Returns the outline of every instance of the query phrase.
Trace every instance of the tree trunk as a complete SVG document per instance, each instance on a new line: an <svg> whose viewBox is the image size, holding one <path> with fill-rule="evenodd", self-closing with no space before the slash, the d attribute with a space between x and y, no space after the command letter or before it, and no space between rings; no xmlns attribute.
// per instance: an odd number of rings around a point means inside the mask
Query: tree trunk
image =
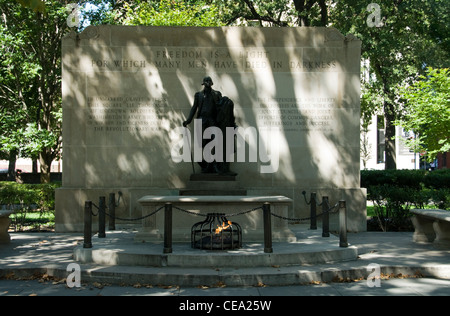
<svg viewBox="0 0 450 316"><path fill-rule="evenodd" d="M38 173L38 165L37 160L38 159L34 158L32 160L32 173Z"/></svg>
<svg viewBox="0 0 450 316"><path fill-rule="evenodd" d="M8 168L7 181L14 181L17 179L15 178L16 174L15 172L16 166L17 154L17 150L11 150L9 156L9 164Z"/></svg>
<svg viewBox="0 0 450 316"><path fill-rule="evenodd" d="M395 132L396 128L393 123L395 119L394 109L393 105L389 102L385 101L384 105L385 123L385 170L389 170L396 169L396 153L395 138L396 134Z"/></svg>
<svg viewBox="0 0 450 316"><path fill-rule="evenodd" d="M51 155L47 154L45 150L41 152L39 156L40 168L41 175L40 178L40 182L43 183L50 183L51 181L50 175L51 173L51 166L52 160Z"/></svg>
<svg viewBox="0 0 450 316"><path fill-rule="evenodd" d="M298 14L298 18L299 20L298 22L299 26L309 26L310 22L308 18L304 12L306 10L307 5L305 2L305 0L294 0L294 4Z"/></svg>
<svg viewBox="0 0 450 316"><path fill-rule="evenodd" d="M318 3L320 8L321 14L321 26L328 26L328 10L327 5L325 0L319 0Z"/></svg>

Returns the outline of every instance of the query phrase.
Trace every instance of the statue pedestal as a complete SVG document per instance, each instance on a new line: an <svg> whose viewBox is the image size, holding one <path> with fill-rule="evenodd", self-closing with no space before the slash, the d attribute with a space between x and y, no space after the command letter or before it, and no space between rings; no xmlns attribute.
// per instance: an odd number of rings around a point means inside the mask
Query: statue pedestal
<svg viewBox="0 0 450 316"><path fill-rule="evenodd" d="M189 213L173 208L172 233L173 242L190 242L191 238L191 229L194 224L205 219L203 216L196 216L196 214L219 213L224 213L230 221L239 223L242 229L242 239L243 243L250 242L261 242L264 240L263 219L263 212L261 208L265 202L270 203L271 213L283 216L288 216L288 207L292 204L292 200L283 196L225 196L227 195L217 196L206 195L204 196L145 196L138 201L142 206L142 216L145 216L155 211L166 203L172 203L173 206L190 212ZM136 241L156 242L163 241L164 233L164 209L142 220L142 227L135 237ZM272 237L273 241L285 241L292 242L296 240L295 235L288 227L288 222L277 217L272 217ZM249 211L255 208L259 208L253 211Z"/></svg>
<svg viewBox="0 0 450 316"><path fill-rule="evenodd" d="M228 196L232 195L237 196L243 196L247 194L246 190L240 187L240 183L237 180L237 176L224 175L214 174L192 174L186 188L180 189L179 195L184 196L202 196L206 195L219 196Z"/></svg>

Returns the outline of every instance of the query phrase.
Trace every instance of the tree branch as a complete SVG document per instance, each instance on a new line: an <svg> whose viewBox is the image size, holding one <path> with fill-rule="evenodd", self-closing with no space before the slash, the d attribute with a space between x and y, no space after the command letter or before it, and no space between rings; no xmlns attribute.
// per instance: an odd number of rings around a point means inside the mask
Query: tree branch
<svg viewBox="0 0 450 316"><path fill-rule="evenodd" d="M283 21L277 20L276 20L270 16L263 16L258 13L253 4L250 0L244 0L244 1L249 9L251 14L251 16L241 16L247 20L253 20L255 19L259 21L261 26L263 26L262 21L272 23L275 25L284 27L289 25L288 24L288 23Z"/></svg>

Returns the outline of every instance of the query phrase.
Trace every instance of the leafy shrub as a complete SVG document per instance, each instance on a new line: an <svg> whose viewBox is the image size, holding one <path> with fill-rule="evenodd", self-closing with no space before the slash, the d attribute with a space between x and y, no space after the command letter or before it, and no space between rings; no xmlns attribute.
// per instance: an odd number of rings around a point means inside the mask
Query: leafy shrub
<svg viewBox="0 0 450 316"><path fill-rule="evenodd" d="M409 219L410 216L409 209L416 208L436 207L442 209L450 209L450 170L438 170L434 171L414 170L365 170L361 172L361 186L367 188L367 198L374 203L374 210L379 227L384 231L391 230L411 230L412 226Z"/></svg>
<svg viewBox="0 0 450 316"><path fill-rule="evenodd" d="M27 215L31 212L38 213L38 219L34 222L39 222L44 213L52 213L49 217L53 217L55 205L55 189L61 185L56 183L48 184L21 184L13 182L0 182L0 205L3 205L7 208L16 210L13 216L13 223L17 230L17 226L24 226L27 221Z"/></svg>

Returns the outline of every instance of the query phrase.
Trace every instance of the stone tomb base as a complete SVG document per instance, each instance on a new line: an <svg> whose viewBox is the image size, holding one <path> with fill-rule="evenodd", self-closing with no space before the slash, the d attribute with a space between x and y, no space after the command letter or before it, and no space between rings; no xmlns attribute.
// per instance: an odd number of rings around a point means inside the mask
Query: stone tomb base
<svg viewBox="0 0 450 316"><path fill-rule="evenodd" d="M328 237L322 237L322 230L309 230L309 225L303 224L290 225L290 229L297 241L291 242L273 242L273 253L265 253L263 242L244 242L242 248L235 250L216 251L193 249L189 243L174 243L173 252L168 254L163 253L163 242L149 243L136 242L135 231L106 231L106 238L92 237L93 248L85 248L81 245L74 248L74 260L83 263L92 263L104 266L113 266L132 267L181 268L177 270L160 270L152 275L168 278L147 282L155 284L173 284L186 285L187 275L196 276L188 285L193 286L210 283L200 279L205 276L208 270L195 271L191 269L218 268L232 268L231 272L239 274L242 269L249 268L254 275L268 273L263 268L270 269L269 273L277 273L277 278L273 280L274 284L288 284L297 278L286 275L289 279L283 279L274 267L313 265L333 262L352 261L357 259L358 249L351 245L345 248L339 247L339 237L332 235ZM182 280L170 282L170 273L179 274ZM258 282L241 284L228 283L230 285L254 285ZM218 284L216 280L210 284ZM144 283L141 279L139 283Z"/></svg>
<svg viewBox="0 0 450 316"><path fill-rule="evenodd" d="M14 212L10 210L0 210L0 244L10 243L10 236L8 232L8 230L11 220L10 222L9 216Z"/></svg>
<svg viewBox="0 0 450 316"><path fill-rule="evenodd" d="M145 217L167 203L172 203L173 206L172 233L173 242L190 242L191 238L191 229L194 224L204 220L205 216L197 216L194 214L221 213L228 214L227 218L230 222L238 222L242 229L242 238L243 242L261 242L264 240L263 219L263 212L261 208L250 212L251 209L262 207L265 202L270 203L271 211L274 214L286 217L288 216L288 207L292 204L292 200L284 196L145 196L138 201L142 206L142 216ZM134 240L148 242L163 241L164 235L164 208L155 214L142 220L142 227L136 235ZM272 235L273 241L293 242L296 240L295 235L288 227L288 221L272 216ZM178 208L188 211L187 213L176 208ZM229 214L237 214L241 215L231 216Z"/></svg>

